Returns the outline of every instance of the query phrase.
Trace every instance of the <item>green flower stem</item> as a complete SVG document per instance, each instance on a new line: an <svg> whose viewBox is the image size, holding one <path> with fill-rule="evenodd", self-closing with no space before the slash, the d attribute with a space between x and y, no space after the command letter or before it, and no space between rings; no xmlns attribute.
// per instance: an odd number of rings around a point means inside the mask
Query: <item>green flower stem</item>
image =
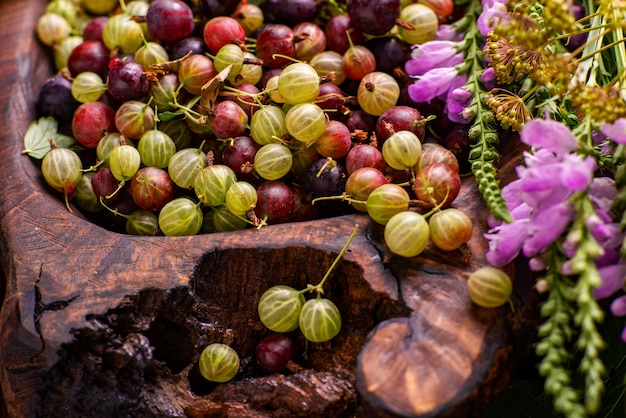
<svg viewBox="0 0 626 418"><path fill-rule="evenodd" d="M544 279L548 284L549 292L548 297L541 307L541 315L547 319L538 329L540 340L536 347L536 354L540 357L539 372L545 379L544 386L546 393L553 397L553 409L569 418L585 417L598 411L601 405L601 399L604 392L604 379L606 372L600 353L606 346L597 327L604 319L604 313L593 296L593 290L601 284L601 279L594 261L601 255L602 249L593 237L584 221L595 213L593 204L585 192L579 192L570 199L577 215L568 233L569 239L575 239L578 248L569 263L571 275L567 276L561 273L564 267L564 258L559 244L554 244L545 255L549 265L548 274ZM577 371L583 377L583 401L573 384L572 373L569 365L574 358L580 358ZM570 352L571 343L577 351L573 358Z"/></svg>
<svg viewBox="0 0 626 418"><path fill-rule="evenodd" d="M577 250L571 261L573 273L579 275L574 291L578 310L574 317L574 323L580 330L576 346L582 353L582 358L578 370L583 374L585 381L584 401L587 412L592 414L598 411L601 403L601 397L604 391L604 383L603 378L606 372L603 362L599 355L605 344L596 326L604 320L604 314L593 295L593 290L601 285L601 278L594 262L602 254L602 248L595 240L584 221L595 214L594 206L586 194L581 193L574 196L574 205L579 215L573 225L570 233L579 234L582 238Z"/></svg>
<svg viewBox="0 0 626 418"><path fill-rule="evenodd" d="M496 219L507 222L511 222L512 218L501 195L501 190L496 175L497 171L495 165L500 156L496 148L499 138L495 122L495 117L485 102L486 91L480 80L484 67L484 57L482 49L482 36L477 27L476 18L482 11L480 0L473 0L469 3L465 18L458 24L465 29L465 38L464 42L465 60L459 67L459 73L466 73L468 78L465 89L473 95L471 102L467 109L475 116L469 131L469 137L472 142L469 158L472 172L477 182L479 191L489 210Z"/></svg>
<svg viewBox="0 0 626 418"><path fill-rule="evenodd" d="M562 262L557 250L553 249L546 254L546 258L551 262L549 272L543 279L548 285L549 292L547 300L541 305L541 315L548 319L537 329L540 340L536 347L536 354L541 358L538 369L541 376L545 377L544 384L545 393L553 397L553 404L555 412L564 414L569 418L582 418L586 416L585 409L578 401L578 393L572 386L572 377L568 367L570 355L566 345L571 341L574 331L571 324L575 309L572 302L573 288L571 281L565 276L559 273L559 268Z"/></svg>

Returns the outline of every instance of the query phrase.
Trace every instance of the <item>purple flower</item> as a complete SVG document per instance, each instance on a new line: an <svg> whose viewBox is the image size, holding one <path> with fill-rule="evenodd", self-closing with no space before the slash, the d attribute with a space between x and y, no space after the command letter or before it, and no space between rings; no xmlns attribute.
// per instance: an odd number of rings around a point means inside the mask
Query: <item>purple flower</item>
<svg viewBox="0 0 626 418"><path fill-rule="evenodd" d="M425 73L416 81L408 87L408 94L412 100L419 103L424 102L428 102L437 97L447 94L452 84L459 75L457 71L454 67L443 67L439 68L435 68Z"/></svg>
<svg viewBox="0 0 626 418"><path fill-rule="evenodd" d="M502 266L507 264L517 257L524 242L528 235L528 227L529 221L525 219L521 219L508 223L504 223L494 228L484 235L489 241L489 250L486 255L487 262L495 266Z"/></svg>
<svg viewBox="0 0 626 418"><path fill-rule="evenodd" d="M593 179L588 191L589 197L597 208L604 211L610 211L618 192L614 186L614 180L608 177L597 177Z"/></svg>
<svg viewBox="0 0 626 418"><path fill-rule="evenodd" d="M516 212L516 208L518 208L524 203L521 197L521 189L522 183L518 180L512 182L505 186L502 190L502 196L506 202L507 208L511 213L514 219L519 219L519 217L514 216L512 212ZM528 209L523 216L527 217L530 211L529 206Z"/></svg>
<svg viewBox="0 0 626 418"><path fill-rule="evenodd" d="M462 51L458 51L458 42L443 40L433 40L420 45L415 45L411 53L411 59L406 62L405 67L406 72L410 75L421 75L435 68L443 66L450 67L461 63L464 59L464 55Z"/></svg>
<svg viewBox="0 0 626 418"><path fill-rule="evenodd" d="M610 306L610 310L613 315L616 316L626 316L626 295L623 295L618 297L613 300Z"/></svg>
<svg viewBox="0 0 626 418"><path fill-rule="evenodd" d="M558 155L571 152L578 148L578 142L568 127L563 123L551 120L535 118L525 124L520 134L520 140L524 143L534 147L539 147L553 152Z"/></svg>
<svg viewBox="0 0 626 418"><path fill-rule="evenodd" d="M474 115L465 115L464 110L471 104L472 98L472 94L470 93L462 86L449 91L446 100L444 110L449 120L453 122L466 124L472 121Z"/></svg>
<svg viewBox="0 0 626 418"><path fill-rule="evenodd" d="M594 297L597 299L602 299L612 295L624 287L624 279L626 276L626 265L621 263L600 267L598 270L602 280L602 284L594 290Z"/></svg>
<svg viewBox="0 0 626 418"><path fill-rule="evenodd" d="M532 223L527 232L528 236L523 245L523 252L526 257L533 257L545 251L549 245L556 241L561 235L569 224L572 218L574 211L566 201L533 213Z"/></svg>
<svg viewBox="0 0 626 418"><path fill-rule="evenodd" d="M626 295L621 295L613 300L610 305L610 309L611 313L615 316L621 317L622 316L626 316ZM626 327L624 327L621 334L621 337L624 342L626 342Z"/></svg>
<svg viewBox="0 0 626 418"><path fill-rule="evenodd" d="M547 268L547 264L546 263L542 258L538 257L533 257L529 259L529 267L531 271L541 271L546 269Z"/></svg>
<svg viewBox="0 0 626 418"><path fill-rule="evenodd" d="M602 133L617 143L626 144L626 118L622 118L617 120L611 124L603 122L600 127Z"/></svg>
<svg viewBox="0 0 626 418"><path fill-rule="evenodd" d="M494 68L490 66L486 69L485 69L481 75L480 79L483 84L484 88L488 91L489 91L495 88L497 83L497 79L496 77Z"/></svg>
<svg viewBox="0 0 626 418"><path fill-rule="evenodd" d="M572 154L568 154L563 157L562 170L560 174L560 182L568 189L574 191L581 191L586 189L592 181L593 174L597 167L595 160L591 157L587 157L584 159L577 155Z"/></svg>
<svg viewBox="0 0 626 418"><path fill-rule="evenodd" d="M596 166L594 158L584 158L571 152L577 149L578 142L569 129L562 123L550 120L534 119L526 124L521 132L521 140L534 148L533 152L525 152L524 157L524 164L515 168L519 179L502 188L502 196L514 220L511 224L506 224L490 222L491 228L485 236L489 241L488 261L497 265L511 261L521 250L526 257L539 256L563 235L576 215L575 210L568 200L574 192L588 189L595 190L599 202L611 195L606 189L608 183L602 181L594 182L593 177ZM616 236L610 218L605 217L605 211L598 209L597 216L588 221L602 244L607 244ZM579 243L577 238L569 234L562 247L570 257L574 255Z"/></svg>
<svg viewBox="0 0 626 418"><path fill-rule="evenodd" d="M434 38L434 40L460 41L464 38L463 32L458 32L456 28L452 25L448 24L440 24Z"/></svg>
<svg viewBox="0 0 626 418"><path fill-rule="evenodd" d="M585 226L589 229L596 240L600 243L605 241L609 239L614 233L620 231L614 229L612 225L608 224L599 215L597 211L596 214L589 217L585 220Z"/></svg>
<svg viewBox="0 0 626 418"><path fill-rule="evenodd" d="M487 0L482 2L483 4L483 11L477 19L477 25L480 32L484 37L496 27L494 26L501 26L506 24L507 14L506 2L502 0Z"/></svg>
<svg viewBox="0 0 626 418"><path fill-rule="evenodd" d="M525 154L525 162L527 166L518 166L516 169L519 179L519 199L531 206L531 207L539 209L547 206L551 206L566 200L571 194L571 190L563 186L561 179L561 173L563 169L563 165L555 155L550 152L543 149L538 149L535 154Z"/></svg>

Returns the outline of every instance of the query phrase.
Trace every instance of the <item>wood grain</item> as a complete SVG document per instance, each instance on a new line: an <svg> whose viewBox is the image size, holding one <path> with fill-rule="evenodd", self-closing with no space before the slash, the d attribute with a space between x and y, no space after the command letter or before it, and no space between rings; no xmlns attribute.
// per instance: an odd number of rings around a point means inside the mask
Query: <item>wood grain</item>
<svg viewBox="0 0 626 418"><path fill-rule="evenodd" d="M530 280L517 274L514 299L515 313L506 308L491 310L477 308L467 300L465 274L484 264L486 212L472 179L466 178L456 204L471 215L475 228L472 240L460 249L447 253L429 247L424 254L409 260L389 255L382 241L382 229L363 214L228 233L181 237L135 237L107 231L70 212L45 185L36 164L21 153L23 133L35 116L34 103L39 87L50 74L49 61L34 37L35 21L46 5L43 1L0 2L0 37L5 45L1 53L0 208L0 254L6 282L4 301L0 315L0 384L10 417L101 415L132 412L144 416L355 416L453 417L480 416L487 404L524 363L525 353L513 344L532 327L535 315ZM256 300L266 288L276 283L300 286L318 282L357 224L359 233L328 285L327 296L336 300L345 321L343 331L332 342L309 347L309 358L299 358L285 375L263 376L254 371L252 354L255 342L265 333L256 316ZM213 387L198 379L196 359L205 344L230 339L245 363L239 377L230 383ZM513 175L513 157L500 169L504 182ZM511 143L506 152L519 155L520 150Z"/></svg>

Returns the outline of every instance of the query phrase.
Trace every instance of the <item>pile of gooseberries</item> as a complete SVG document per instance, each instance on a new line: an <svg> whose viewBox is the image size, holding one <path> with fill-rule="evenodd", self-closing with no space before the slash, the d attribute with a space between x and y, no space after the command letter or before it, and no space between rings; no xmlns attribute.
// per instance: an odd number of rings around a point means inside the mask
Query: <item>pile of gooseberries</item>
<svg viewBox="0 0 626 418"><path fill-rule="evenodd" d="M413 43L431 40L439 23L451 18L451 8L442 7L443 2L426 2L418 6L397 0L332 2L221 2L220 8L207 1L157 0L106 1L97 7L68 0L52 0L37 24L37 35L44 44L52 47L58 73L43 84L36 104L41 118L30 126L27 143L40 142L37 152L24 152L42 160L43 177L50 187L62 193L69 209L72 201L86 217L110 229L132 234L173 236L225 231L360 212L369 213L376 222L386 224L399 208L413 213L396 218L387 228L392 251L398 254L416 253L396 249L392 232L396 223L421 225L412 202L420 202L420 207L436 208L431 224L447 225L452 218L458 229L467 229L467 219L441 211L452 203L460 190L458 148L445 149L448 134L427 122L443 118L437 106L421 107L405 95L410 80L402 70ZM432 240L443 248L457 248L449 242L460 236L457 247L467 240L463 236L436 225ZM427 143L436 145L442 160L425 164L420 156ZM56 142L41 134L52 119L57 125L53 133L67 140ZM322 201L336 195L348 196L351 203Z"/></svg>
<svg viewBox="0 0 626 418"><path fill-rule="evenodd" d="M57 73L43 84L36 103L39 117L26 132L24 153L41 161L42 176L47 185L61 194L69 211L76 207L93 222L115 231L139 235L184 236L313 219L347 213L367 213L373 221L384 226L384 241L392 253L409 258L419 255L430 242L446 252L457 249L471 238L473 226L468 215L451 206L461 190L460 172L466 169L469 141L466 127L448 122L439 99L425 105L412 102L406 92L411 80L403 70L412 46L433 39L440 23L454 20L451 1L349 0L252 1L114 0L52 0L35 28L40 41L51 48ZM261 321L272 333L257 346L258 367L270 373L283 370L296 349L286 334L299 329L308 342L328 342L341 330L341 316L335 303L322 296L322 286L349 242L319 284L299 290L283 285L272 286L257 302ZM203 349L198 365L205 379L221 383L233 379L239 368L238 354L227 345L214 343ZM478 275L469 281L470 296L482 306L493 306L510 292L504 280Z"/></svg>

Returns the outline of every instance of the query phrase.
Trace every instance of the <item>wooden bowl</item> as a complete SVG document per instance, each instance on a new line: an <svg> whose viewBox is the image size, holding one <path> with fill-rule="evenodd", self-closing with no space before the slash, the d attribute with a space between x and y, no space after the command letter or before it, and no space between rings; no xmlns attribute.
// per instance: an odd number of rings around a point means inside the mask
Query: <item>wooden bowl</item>
<svg viewBox="0 0 626 418"><path fill-rule="evenodd" d="M486 210L471 176L464 179L461 193L455 204L471 215L475 226L472 240L457 251L443 252L429 246L424 254L410 259L390 255L382 240L382 228L363 214L231 232L184 237L136 237L107 231L65 208L61 198L47 187L35 162L21 153L26 129L35 116L34 103L43 81L52 75L48 55L34 37L34 27L47 2L39 0L1 1L0 28L5 48L2 52L0 202L0 254L6 285L0 320L0 380L8 417L137 416L147 417L216 416L345 416L462 417L480 416L492 399L528 361L528 333L533 331L536 314L529 277L507 267L515 277L514 314L508 306L487 310L470 304L466 291L466 274L485 264ZM260 324L256 311L258 298L270 285L283 284L299 287L317 283L345 243L355 224L359 224L356 238L328 283L325 294L338 304L344 321L342 332L329 343L308 345L306 359L299 355L286 373L262 376L255 367L253 353L256 342L267 333ZM242 370L232 382L212 386L199 377L197 365L198 354L207 343L229 341L242 357ZM503 181L513 177L513 157L500 169ZM513 141L502 151L507 155L520 155ZM296 331L293 335L304 351L303 339Z"/></svg>

